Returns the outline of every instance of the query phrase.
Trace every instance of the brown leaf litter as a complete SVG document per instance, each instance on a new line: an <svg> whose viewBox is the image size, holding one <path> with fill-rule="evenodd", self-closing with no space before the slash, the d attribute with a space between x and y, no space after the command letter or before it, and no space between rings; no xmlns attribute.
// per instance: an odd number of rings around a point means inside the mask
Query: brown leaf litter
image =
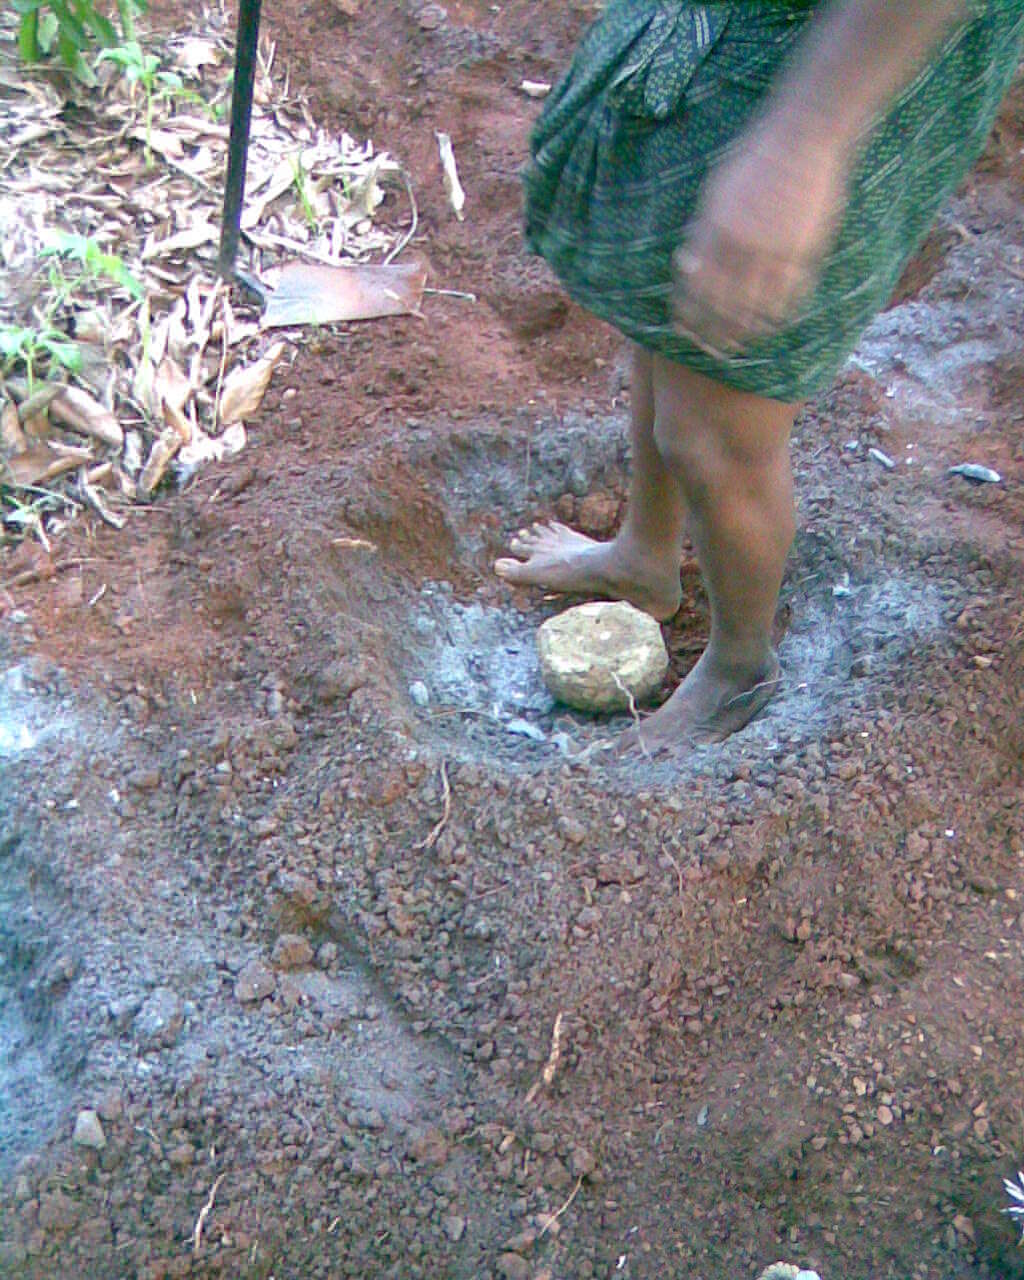
<svg viewBox="0 0 1024 1280"><path fill-rule="evenodd" d="M320 127L275 64L275 46L264 41L259 51L242 228L250 255L245 272L270 302L266 317L244 298L234 300L216 272L234 35L221 9L208 7L190 32L147 45L186 87L156 94L148 128L145 95L106 61L96 66L100 84L89 91L52 69L25 69L18 61L13 13L0 17L0 385L0 548L33 536L47 549L70 518L87 508L112 527L121 528L135 504L150 501L169 477L186 484L198 466L238 454L247 444L246 423L257 414L275 369L293 351L300 326L418 311L427 275L419 263L393 263L417 230L416 204L406 173L386 151ZM270 342L266 329L272 325L287 332Z"/></svg>

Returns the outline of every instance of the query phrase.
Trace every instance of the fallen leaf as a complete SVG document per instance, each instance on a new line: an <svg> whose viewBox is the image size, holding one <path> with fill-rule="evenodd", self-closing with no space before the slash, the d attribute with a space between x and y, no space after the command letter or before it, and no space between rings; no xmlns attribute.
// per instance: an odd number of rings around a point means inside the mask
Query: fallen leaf
<svg viewBox="0 0 1024 1280"><path fill-rule="evenodd" d="M27 446L27 441L21 425L17 407L11 400L5 400L0 415L0 446L5 452L18 453L23 452Z"/></svg>
<svg viewBox="0 0 1024 1280"><path fill-rule="evenodd" d="M9 459L3 466L8 481L16 487L41 485L94 460L93 455L87 450L69 448L59 451L46 443L38 443L21 453Z"/></svg>
<svg viewBox="0 0 1024 1280"><path fill-rule="evenodd" d="M427 268L423 262L411 262L384 266L356 266L332 267L293 262L284 268L262 318L263 327L273 327L318 324L371 319L417 312L427 277Z"/></svg>
<svg viewBox="0 0 1024 1280"><path fill-rule="evenodd" d="M167 426L154 443L138 481L137 489L140 496L148 500L166 473L168 466L183 445L182 437L174 426Z"/></svg>
<svg viewBox="0 0 1024 1280"><path fill-rule="evenodd" d="M78 488L83 498L97 513L103 521L112 527L119 530L123 528L126 522L125 518L113 512L107 504L101 492L89 482L84 474L79 478Z"/></svg>
<svg viewBox="0 0 1024 1280"><path fill-rule="evenodd" d="M174 359L166 355L161 361L155 373L154 390L161 403L169 405L178 412L183 412L192 394L192 387L184 372Z"/></svg>
<svg viewBox="0 0 1024 1280"><path fill-rule="evenodd" d="M451 138L446 132L435 132L442 165L444 186L452 207L459 221L464 221L465 194L459 179Z"/></svg>
<svg viewBox="0 0 1024 1280"><path fill-rule="evenodd" d="M223 59L217 46L212 40L195 37L185 39L175 51L175 64L189 74L196 75L203 67L210 66L217 67Z"/></svg>
<svg viewBox="0 0 1024 1280"><path fill-rule="evenodd" d="M142 251L142 260L166 256L195 249L218 239L219 231L217 227L206 221L200 221L180 232L159 241L148 240Z"/></svg>
<svg viewBox="0 0 1024 1280"><path fill-rule="evenodd" d="M218 439L211 437L202 432L197 432L191 442L180 450L178 457L178 463L187 468L194 468L206 462L213 461L219 462L240 452L248 442L244 424L237 422L228 427Z"/></svg>
<svg viewBox="0 0 1024 1280"><path fill-rule="evenodd" d="M257 412L264 396L275 368L284 354L286 347L285 343L279 342L273 345L261 359L249 366L234 370L224 381L219 408L219 420L223 426L242 421Z"/></svg>
<svg viewBox="0 0 1024 1280"><path fill-rule="evenodd" d="M124 442L123 428L113 414L86 392L76 387L65 386L52 401L49 408L51 418L72 431L96 439L113 448L120 449Z"/></svg>

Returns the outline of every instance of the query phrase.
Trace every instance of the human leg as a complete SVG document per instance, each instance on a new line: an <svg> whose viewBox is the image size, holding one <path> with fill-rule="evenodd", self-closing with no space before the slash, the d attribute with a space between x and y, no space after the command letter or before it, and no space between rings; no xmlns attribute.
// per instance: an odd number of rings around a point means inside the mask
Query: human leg
<svg viewBox="0 0 1024 1280"><path fill-rule="evenodd" d="M676 479L668 472L655 440L655 405L652 354L638 347L634 349L631 407L632 468L629 499L622 529L613 541L600 543L559 523L536 525L513 540L510 548L516 558L498 559L494 569L503 579L518 585L531 585L569 594L598 595L627 600L661 620L671 616L679 606L679 566L686 507Z"/></svg>
<svg viewBox="0 0 1024 1280"><path fill-rule="evenodd" d="M667 473L676 481L689 509L688 529L701 566L711 606L711 633L707 650L669 701L644 723L639 733L640 745L649 750L723 738L743 725L767 702L779 685L779 667L771 642L771 630L785 562L795 529L788 442L797 406L735 390L657 355L652 366L655 407L654 437Z"/></svg>

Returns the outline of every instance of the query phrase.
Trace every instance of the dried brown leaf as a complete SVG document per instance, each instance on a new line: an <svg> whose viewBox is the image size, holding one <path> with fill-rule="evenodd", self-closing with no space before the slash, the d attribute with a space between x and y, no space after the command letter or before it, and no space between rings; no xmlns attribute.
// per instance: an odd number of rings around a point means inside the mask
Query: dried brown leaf
<svg viewBox="0 0 1024 1280"><path fill-rule="evenodd" d="M159 402L179 413L183 412L193 393L193 388L188 378L175 360L169 356L165 356L161 361L156 371L155 377L154 390Z"/></svg>
<svg viewBox="0 0 1024 1280"><path fill-rule="evenodd" d="M331 267L300 263L289 264L282 272L277 286L270 298L262 322L265 327L288 326L372 319L418 311L427 275L426 265L419 261L385 266Z"/></svg>
<svg viewBox="0 0 1024 1280"><path fill-rule="evenodd" d="M261 359L249 366L234 370L225 380L219 407L219 420L222 427L245 420L258 411L275 368L283 356L287 346L282 341L273 345Z"/></svg>
<svg viewBox="0 0 1024 1280"><path fill-rule="evenodd" d="M49 411L52 419L76 433L88 436L119 450L124 444L124 432L116 417L84 390L75 387L67 386L52 400Z"/></svg>
<svg viewBox="0 0 1024 1280"><path fill-rule="evenodd" d="M0 415L0 446L5 452L17 454L23 452L29 445L21 425L17 407L11 400L5 400Z"/></svg>
<svg viewBox="0 0 1024 1280"><path fill-rule="evenodd" d="M154 442L137 484L137 490L140 497L149 499L166 473L168 467L182 445L182 437L174 426L167 426Z"/></svg>
<svg viewBox="0 0 1024 1280"><path fill-rule="evenodd" d="M19 417L23 423L45 415L51 403L60 392L63 384L57 383L48 383L38 388L33 394L22 399L18 409Z"/></svg>
<svg viewBox="0 0 1024 1280"><path fill-rule="evenodd" d="M122 529L126 522L124 517L112 511L100 490L90 483L84 473L79 476L78 488L82 497L97 513L105 523L118 530Z"/></svg>
<svg viewBox="0 0 1024 1280"><path fill-rule="evenodd" d="M148 240L142 251L143 260L168 256L192 250L217 240L219 233L215 225L203 219L183 230L162 240Z"/></svg>
<svg viewBox="0 0 1024 1280"><path fill-rule="evenodd" d="M223 56L216 43L212 40L199 37L191 37L186 39L176 48L174 58L175 65L191 75L195 75L205 67L217 67L223 60Z"/></svg>
<svg viewBox="0 0 1024 1280"><path fill-rule="evenodd" d="M21 453L7 460L3 467L6 481L16 487L33 486L45 484L68 472L94 460L90 451L82 449L67 449L59 451L43 441L31 446Z"/></svg>

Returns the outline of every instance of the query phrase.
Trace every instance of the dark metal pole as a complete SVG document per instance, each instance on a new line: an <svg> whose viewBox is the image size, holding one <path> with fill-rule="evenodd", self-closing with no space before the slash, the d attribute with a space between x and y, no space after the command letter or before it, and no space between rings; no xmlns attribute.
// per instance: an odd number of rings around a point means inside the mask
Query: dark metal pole
<svg viewBox="0 0 1024 1280"><path fill-rule="evenodd" d="M239 7L231 115L229 150L218 267L220 275L228 280L234 277L240 230L250 129L255 67L259 31L261 0L239 0Z"/></svg>

